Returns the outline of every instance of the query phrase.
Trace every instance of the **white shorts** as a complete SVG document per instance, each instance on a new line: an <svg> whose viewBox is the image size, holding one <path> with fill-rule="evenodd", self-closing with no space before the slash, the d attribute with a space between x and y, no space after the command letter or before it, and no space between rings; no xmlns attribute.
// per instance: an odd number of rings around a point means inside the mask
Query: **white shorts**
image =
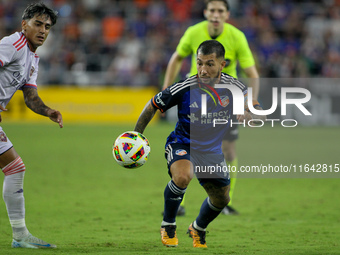
<svg viewBox="0 0 340 255"><path fill-rule="evenodd" d="M0 127L0 155L1 155L7 151L11 148L13 147L13 145L6 135L1 126Z"/></svg>

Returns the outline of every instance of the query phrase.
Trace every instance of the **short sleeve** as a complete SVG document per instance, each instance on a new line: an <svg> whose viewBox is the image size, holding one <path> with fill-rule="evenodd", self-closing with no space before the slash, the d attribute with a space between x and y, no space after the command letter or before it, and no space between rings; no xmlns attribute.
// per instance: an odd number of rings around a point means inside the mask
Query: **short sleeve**
<svg viewBox="0 0 340 255"><path fill-rule="evenodd" d="M192 54L191 40L190 31L191 31L190 26L185 32L181 39L176 49L177 53L182 57L184 58Z"/></svg>
<svg viewBox="0 0 340 255"><path fill-rule="evenodd" d="M239 63L242 69L244 69L255 65L255 62L252 53L250 49L246 38L244 34L245 33L240 33L238 43L239 41L239 46L237 50L237 55Z"/></svg>
<svg viewBox="0 0 340 255"><path fill-rule="evenodd" d="M181 93L177 93L174 95L171 94L170 90L173 85L160 92L151 99L151 102L153 106L161 111L162 113L176 105L177 105L181 97Z"/></svg>
<svg viewBox="0 0 340 255"><path fill-rule="evenodd" d="M33 65L33 69L31 69L32 74L29 79L23 87L30 87L37 88L37 82L38 72L38 68L39 58L36 58L35 64Z"/></svg>
<svg viewBox="0 0 340 255"><path fill-rule="evenodd" d="M4 42L4 40L1 40L0 43L0 67L6 66L7 65L11 62L13 61L14 56L17 51L15 49L12 44L7 44L9 43Z"/></svg>

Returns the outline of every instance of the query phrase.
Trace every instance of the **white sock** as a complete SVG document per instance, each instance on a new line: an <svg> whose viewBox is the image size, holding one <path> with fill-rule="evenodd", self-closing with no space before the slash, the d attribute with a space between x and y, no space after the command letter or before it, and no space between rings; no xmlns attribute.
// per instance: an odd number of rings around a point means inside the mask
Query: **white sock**
<svg viewBox="0 0 340 255"><path fill-rule="evenodd" d="M16 239L20 239L28 235L28 231L26 227L25 220L25 203L23 193L23 183L25 171L25 167L20 157L19 157L13 161L2 169L5 175L3 186L3 198L5 202L8 214L9 219L13 230L13 237Z"/></svg>
<svg viewBox="0 0 340 255"><path fill-rule="evenodd" d="M206 231L206 229L202 228L197 225L196 220L195 220L193 224L193 227L197 230L202 231Z"/></svg>
<svg viewBox="0 0 340 255"><path fill-rule="evenodd" d="M172 223L167 222L163 221L162 220L161 226L167 226L172 225L176 225L176 222Z"/></svg>

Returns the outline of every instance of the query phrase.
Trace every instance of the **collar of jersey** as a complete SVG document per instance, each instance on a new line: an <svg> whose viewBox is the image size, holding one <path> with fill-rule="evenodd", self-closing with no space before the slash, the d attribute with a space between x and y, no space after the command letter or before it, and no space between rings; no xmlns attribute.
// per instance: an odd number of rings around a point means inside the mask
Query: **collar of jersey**
<svg viewBox="0 0 340 255"><path fill-rule="evenodd" d="M221 105L222 105L222 102L220 97L216 91L213 87L207 84L202 82L199 79L197 74L198 84L199 88L204 91L211 96L215 103L216 106L217 104L213 96L208 90L208 89L216 95Z"/></svg>

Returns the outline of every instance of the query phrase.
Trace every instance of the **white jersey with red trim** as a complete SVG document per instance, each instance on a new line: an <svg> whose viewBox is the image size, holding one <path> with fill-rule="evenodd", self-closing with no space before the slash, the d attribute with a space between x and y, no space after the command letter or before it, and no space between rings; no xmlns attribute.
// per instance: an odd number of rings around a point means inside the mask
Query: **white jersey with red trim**
<svg viewBox="0 0 340 255"><path fill-rule="evenodd" d="M28 45L26 38L22 32L17 32L9 36L2 38L0 42L0 104L5 107L13 96L16 91L22 89L23 86L37 87L36 81L37 77L38 69L39 58L37 54L31 51Z"/></svg>

